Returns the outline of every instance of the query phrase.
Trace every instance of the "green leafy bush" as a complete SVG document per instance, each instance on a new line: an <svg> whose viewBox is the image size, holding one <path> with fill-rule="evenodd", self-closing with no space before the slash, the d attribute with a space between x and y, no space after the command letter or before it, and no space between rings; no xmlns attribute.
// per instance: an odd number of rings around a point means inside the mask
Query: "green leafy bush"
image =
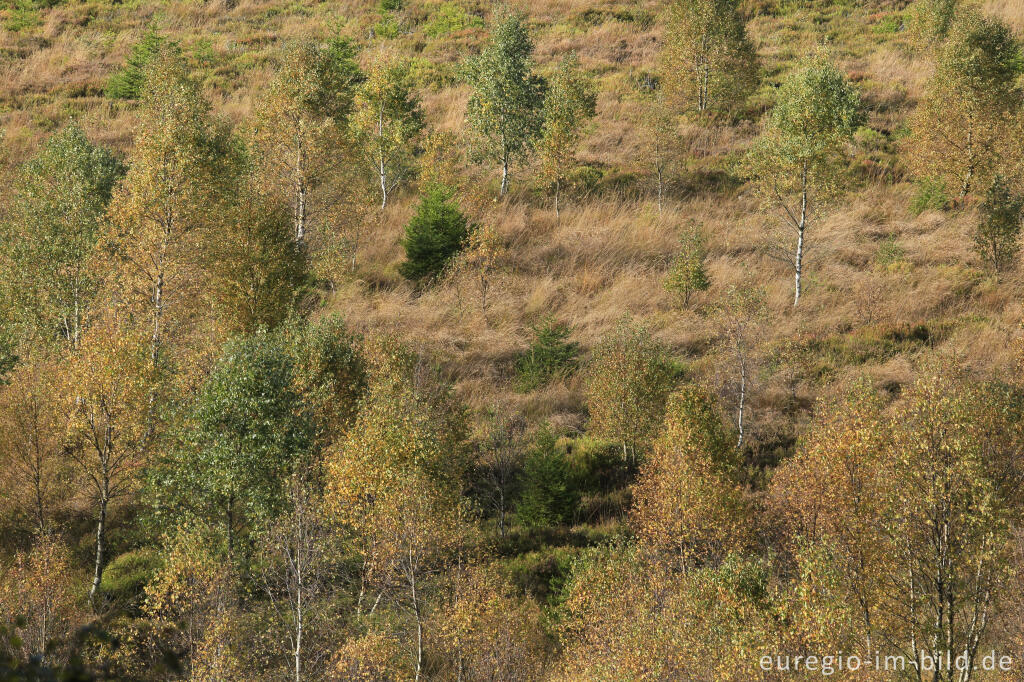
<svg viewBox="0 0 1024 682"><path fill-rule="evenodd" d="M904 26L902 16L898 11L890 14L885 15L881 20L874 24L873 29L875 33L882 34L894 34L902 31Z"/></svg>
<svg viewBox="0 0 1024 682"><path fill-rule="evenodd" d="M579 344L567 340L572 331L566 324L557 322L552 317L545 317L541 322L531 327L534 337L527 351L521 356L516 364L516 371L518 379L518 386L521 391L530 391L542 386L556 376L571 372L576 366L576 359L579 352Z"/></svg>
<svg viewBox="0 0 1024 682"><path fill-rule="evenodd" d="M418 282L436 277L444 270L451 258L463 248L469 236L469 222L452 199L453 195L451 191L441 186L434 186L427 189L420 201L415 214L405 228L405 235L401 243L405 250L407 259L399 267L400 274L407 279Z"/></svg>
<svg viewBox="0 0 1024 682"><path fill-rule="evenodd" d="M1013 263L1020 249L1020 237L1022 218L1024 214L1024 196L1013 191L1006 179L998 174L987 191L986 197L980 208L981 220L975 231L975 250L986 263L996 270L1006 269Z"/></svg>
<svg viewBox="0 0 1024 682"><path fill-rule="evenodd" d="M442 3L428 21L423 25L423 32L428 36L434 38L441 37L464 30L471 27L478 27L483 25L483 21L480 17L470 14L461 4L449 0Z"/></svg>
<svg viewBox="0 0 1024 682"><path fill-rule="evenodd" d="M395 39L402 33L401 26L397 19L391 13L384 13L381 17L374 25L372 29L373 35L378 38L389 39Z"/></svg>
<svg viewBox="0 0 1024 682"><path fill-rule="evenodd" d="M916 193L910 205L910 209L916 216L927 210L943 210L947 207L949 200L945 185L941 178L922 178L916 184Z"/></svg>
<svg viewBox="0 0 1024 682"><path fill-rule="evenodd" d="M141 601L144 589L161 567L163 562L160 553L154 549L139 549L122 554L113 559L104 570L101 585L102 592L114 602L127 605Z"/></svg>
<svg viewBox="0 0 1024 682"><path fill-rule="evenodd" d="M36 3L31 0L15 0L10 7L4 25L7 30L16 33L33 28L41 24L42 22Z"/></svg>
<svg viewBox="0 0 1024 682"><path fill-rule="evenodd" d="M688 305L691 293L705 291L710 287L711 282L706 270L705 261L707 256L706 237L701 225L693 224L684 233L680 241L680 249L673 261L664 283L665 289L676 296L680 304Z"/></svg>

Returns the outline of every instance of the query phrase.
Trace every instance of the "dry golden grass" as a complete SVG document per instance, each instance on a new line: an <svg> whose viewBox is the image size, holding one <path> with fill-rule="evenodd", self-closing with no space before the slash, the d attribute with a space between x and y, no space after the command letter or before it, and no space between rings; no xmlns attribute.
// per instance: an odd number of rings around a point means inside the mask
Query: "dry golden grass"
<svg viewBox="0 0 1024 682"><path fill-rule="evenodd" d="M997 282L981 270L968 236L975 218L972 212L913 216L906 210L913 190L907 185L868 180L852 184L849 195L811 229L806 293L798 309L791 308L792 273L757 249L775 218L762 212L747 191L712 184L758 133L759 122L749 121L707 133L685 129L680 134L698 160L676 166L663 212L653 203L653 183L635 122L639 111L631 79L654 68L660 25L612 17L621 10L656 12L657 2L631 4L601 0L544 0L529 5L540 69L545 70L568 51L575 51L601 85L597 117L580 149L580 162L637 177L621 192L610 190L568 196L559 222L528 168L515 168L510 201L494 201L494 168L471 168L463 201L475 220L493 226L503 246L485 310L473 275L463 272L419 293L397 275L402 228L414 209L414 192L407 190L382 214L370 211L369 237L357 253L357 273L330 296L328 307L365 332L389 330L442 359L468 403L476 409L494 405L571 428L583 426L579 381L576 377L524 396L514 390L513 361L529 341L529 325L547 313L571 325L585 352L626 314L642 319L692 373L727 387L731 370L722 353L711 353L719 331L701 308L713 306L730 287L756 279L765 289L771 316L758 340L769 350L788 340L883 339L887 330L920 324L950 327L927 350L953 354L988 372L1011 366L1010 340L1018 334L1024 281L1014 273ZM99 96L105 82L149 25L156 26L190 53L202 44L215 55L215 64L200 71L216 113L236 123L246 119L284 44L297 38L327 34L334 26L364 42L376 18L374 1L282 4L277 0L242 0L230 11L218 2L143 2L135 7L90 3L44 10L40 26L23 34L0 32L0 87L6 143L15 162L27 157L45 135L75 115L94 139L123 151L130 146L134 117L130 103L110 103ZM772 84L827 34L838 61L862 87L873 127L892 132L905 122L928 77L928 62L911 55L896 36L871 32L867 8L839 9L825 3L782 16L755 16L748 29L763 58L769 84L758 97L770 104ZM708 269L713 285L687 310L678 309L662 284L682 228L693 220L703 223L709 237ZM865 373L895 385L909 381L922 348L908 346L895 353L837 361L829 381ZM432 127L460 134L468 92L464 86L423 88L423 108ZM445 41L402 35L391 47L445 64L453 64L484 35L477 29ZM802 417L776 415L789 391L768 371L754 394L755 423ZM1021 29L1024 13L1021 0L989 0L984 7ZM893 236L905 254L896 265L878 263L879 246ZM808 401L825 389L815 374L805 373L797 390ZM605 13L596 20L583 20L587 10Z"/></svg>
<svg viewBox="0 0 1024 682"><path fill-rule="evenodd" d="M982 4L983 11L989 14L999 17L1008 24L1019 34L1024 32L1024 1L1020 0L985 0Z"/></svg>

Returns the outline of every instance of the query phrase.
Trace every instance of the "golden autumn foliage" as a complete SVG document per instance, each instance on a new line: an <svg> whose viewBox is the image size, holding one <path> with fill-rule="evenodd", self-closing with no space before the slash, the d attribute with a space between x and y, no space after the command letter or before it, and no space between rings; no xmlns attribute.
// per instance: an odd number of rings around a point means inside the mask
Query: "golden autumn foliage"
<svg viewBox="0 0 1024 682"><path fill-rule="evenodd" d="M540 678L546 662L548 645L543 633L541 611L534 605L522 602L507 583L491 569L485 566L472 565L456 569L449 597L438 609L433 626L448 668L442 679L489 679L502 682L530 681Z"/></svg>
<svg viewBox="0 0 1024 682"><path fill-rule="evenodd" d="M6 457L3 461L5 499L9 501L12 509L20 507L25 515L31 517L38 533L46 530L61 499L59 486L67 482L68 463L62 455L68 426L68 407L60 400L59 388L55 380L56 364L51 358L43 356L26 362L9 375L6 386L0 389L0 439L7 443Z"/></svg>
<svg viewBox="0 0 1024 682"><path fill-rule="evenodd" d="M209 534L204 534L201 528L180 527L168 539L169 548L164 565L147 588L144 611L158 627L163 626L184 650L190 667L190 679L211 682L215 680L242 680L244 675L232 650L230 626L235 599L232 573L229 563L212 548Z"/></svg>
<svg viewBox="0 0 1024 682"><path fill-rule="evenodd" d="M912 122L913 133L907 148L910 160L918 174L942 180L947 192L961 201L978 188L986 188L995 172L1020 165L1020 157L1014 141L1019 123L1021 93L1016 82L1022 68L1020 44L1010 28L998 19L984 16L969 8L958 14L951 24L948 37L937 52L935 72L929 81L925 97Z"/></svg>
<svg viewBox="0 0 1024 682"><path fill-rule="evenodd" d="M462 431L461 414L444 387L428 385L432 380L416 358L388 340L370 349L370 390L351 429L327 462L327 506L336 521L355 535L356 546L363 562L363 580L411 616L415 678L420 678L423 664L425 608L424 599L432 576L445 568L469 536L468 505L461 495L460 436Z"/></svg>
<svg viewBox="0 0 1024 682"><path fill-rule="evenodd" d="M731 681L749 680L758 676L757 661L778 642L765 565L732 554L720 564L679 573L661 564L648 564L634 548L613 547L593 553L574 571L558 632L564 648L563 669L555 679L581 681L701 679Z"/></svg>
<svg viewBox="0 0 1024 682"><path fill-rule="evenodd" d="M698 565L717 560L729 552L742 550L750 540L750 520L740 488L736 483L737 467L735 452L723 428L716 405L707 393L696 387L688 387L668 397L664 429L641 468L633 494L635 507L631 517L641 548L682 567Z"/></svg>
<svg viewBox="0 0 1024 682"><path fill-rule="evenodd" d="M132 494L137 488L139 470L146 464L155 424L152 408L156 383L155 371L151 362L152 345L148 346L138 331L110 321L105 325L97 324L82 341L79 350L70 358L63 375L64 382L59 389L66 413L70 415L68 431L70 457L95 512L95 540L94 567L90 598L96 599L106 559L107 516L111 502Z"/></svg>
<svg viewBox="0 0 1024 682"><path fill-rule="evenodd" d="M23 656L28 657L38 656L45 661L60 663L66 656L64 648L74 630L86 621L82 595L75 590L76 585L70 579L73 575L73 562L69 549L60 537L44 533L37 536L30 550L16 553L9 566L0 570L0 612L5 626L11 626L16 618L24 618L24 623L17 631Z"/></svg>
<svg viewBox="0 0 1024 682"><path fill-rule="evenodd" d="M664 348L653 339L649 331L640 323L623 320L616 328L594 351L586 375L585 395L590 416L590 428L598 435L621 445L624 460L636 461L639 453L652 440L661 421L666 397L671 388L672 381L666 361Z"/></svg>
<svg viewBox="0 0 1024 682"><path fill-rule="evenodd" d="M141 318L149 320L152 362L156 364L167 338L176 340L191 333L198 310L190 302L203 290L205 275L197 256L223 217L230 151L211 117L210 108L176 51L168 49L150 66L140 108L139 130L130 160L130 170L115 191L108 211L110 224L100 242L116 269L111 272L113 285L123 303Z"/></svg>
<svg viewBox="0 0 1024 682"><path fill-rule="evenodd" d="M1021 244L1024 131L1020 1L856 3L821 0L538 0L513 9L474 0L378 0L343 3L11 0L0 4L0 299L0 681L467 682L785 682L818 679L937 682L1024 681L1024 409ZM906 659L907 671L825 669L835 655ZM968 670L913 673L914 659L948 653L968 659ZM1012 669L981 670L988 654L1012 656Z"/></svg>
<svg viewBox="0 0 1024 682"><path fill-rule="evenodd" d="M1021 400L1014 390L997 384L972 383L947 371L920 379L891 411L883 411L879 399L861 387L833 411L826 411L799 455L784 465L773 482L772 497L788 527L801 573L795 599L804 636L819 645L882 650L915 659L928 647L964 653L974 660L987 635L986 624L1012 570L1011 528L1021 516L1021 475L1014 451L1020 441L1019 418Z"/></svg>

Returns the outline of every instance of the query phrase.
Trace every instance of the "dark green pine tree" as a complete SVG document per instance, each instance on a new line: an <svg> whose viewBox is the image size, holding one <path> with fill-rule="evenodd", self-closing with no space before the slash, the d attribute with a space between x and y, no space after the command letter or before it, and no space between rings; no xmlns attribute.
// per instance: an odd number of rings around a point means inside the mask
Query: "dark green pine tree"
<svg viewBox="0 0 1024 682"><path fill-rule="evenodd" d="M105 91L106 97L113 99L138 99L141 95L145 80L145 72L147 65L157 57L167 40L154 30L150 28L144 35L140 42L133 46L124 66L120 70L113 74L107 84Z"/></svg>
<svg viewBox="0 0 1024 682"><path fill-rule="evenodd" d="M572 472L566 457L558 448L554 434L546 427L539 432L534 446L527 456L523 467L522 493L517 509L517 517L522 524L532 527L555 525L570 522L579 500L579 495L572 481Z"/></svg>
<svg viewBox="0 0 1024 682"><path fill-rule="evenodd" d="M435 185L428 188L421 199L415 214L405 228L405 235L401 243L405 250L407 260L399 266L399 272L407 279L418 282L435 277L443 271L452 257L462 249L469 235L469 223L454 201L452 192L443 186Z"/></svg>

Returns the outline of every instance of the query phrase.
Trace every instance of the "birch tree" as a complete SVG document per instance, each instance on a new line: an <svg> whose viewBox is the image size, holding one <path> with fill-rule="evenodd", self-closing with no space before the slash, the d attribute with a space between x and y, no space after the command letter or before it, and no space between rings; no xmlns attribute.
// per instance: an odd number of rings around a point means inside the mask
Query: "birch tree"
<svg viewBox="0 0 1024 682"><path fill-rule="evenodd" d="M532 149L541 128L543 99L543 81L533 73L533 44L526 26L526 17L521 13L512 13L502 18L493 26L491 39L479 55L469 58L465 64L466 78L472 90L467 109L467 120L477 135L477 149L484 157L499 163L502 173L500 196L507 194L510 168L514 162L525 158Z"/></svg>
<svg viewBox="0 0 1024 682"><path fill-rule="evenodd" d="M683 570L718 560L730 551L741 548L749 539L742 498L737 484L738 460L722 425L717 405L707 392L697 387L689 386L669 396L664 427L641 471L633 491L634 503L631 520L644 550L669 561Z"/></svg>
<svg viewBox="0 0 1024 682"><path fill-rule="evenodd" d="M365 81L358 89L355 99L355 109L351 124L353 134L361 150L365 164L371 168L380 191L382 209L386 207L390 195L410 174L415 140L423 129L424 124L418 101L413 93L409 79L409 64L393 58L381 56L370 70Z"/></svg>
<svg viewBox="0 0 1024 682"><path fill-rule="evenodd" d="M730 288L716 312L715 321L721 331L723 351L727 354L736 389L736 412L737 450L743 446L748 428L748 403L752 380L756 366L766 310L763 290L750 284Z"/></svg>
<svg viewBox="0 0 1024 682"><path fill-rule="evenodd" d="M297 682L307 679L317 679L325 656L329 622L324 619L326 609L322 599L329 589L333 537L322 507L322 502L305 474L299 473L292 476L288 486L288 510L270 525L261 541L260 578L278 622L286 633L292 678Z"/></svg>
<svg viewBox="0 0 1024 682"><path fill-rule="evenodd" d="M92 144L77 124L72 124L49 138L36 155L25 164L15 179L9 220L0 224L0 277L5 284L4 303L12 308L22 335L48 343L58 340L67 348L77 348L101 279L90 259L100 235L102 222L115 183L123 174L124 168L108 150Z"/></svg>
<svg viewBox="0 0 1024 682"><path fill-rule="evenodd" d="M274 196L261 193L247 181L238 184L236 194L224 209L225 220L219 231L219 238L208 240L197 258L202 262L208 281L203 295L216 313L217 324L228 333L253 333L260 329L272 329L279 325L300 305L311 283L307 255L292 233L293 222L287 207Z"/></svg>
<svg viewBox="0 0 1024 682"><path fill-rule="evenodd" d="M440 395L417 380L417 359L388 341L371 353L374 361L370 391L359 417L344 439L327 458L328 507L336 519L357 537L357 548L364 561L364 581L410 619L412 657L416 681L424 675L427 614L426 606L432 578L448 564L467 533L467 510L461 495L464 462L462 440L465 427L461 410L454 408L449 390L440 387Z"/></svg>
<svg viewBox="0 0 1024 682"><path fill-rule="evenodd" d="M801 629L814 635L819 645L858 649L874 653L884 640L884 582L879 578L894 569L880 518L884 513L884 461L890 454L885 445L885 429L881 427L884 403L870 385L862 381L839 399L822 401L797 453L781 465L773 477L769 495L769 510L783 522L789 532L786 541L800 566L799 608ZM814 589L827 583L831 590Z"/></svg>
<svg viewBox="0 0 1024 682"><path fill-rule="evenodd" d="M280 70L257 105L250 133L256 162L267 190L278 195L291 207L294 239L300 244L307 242L310 225L315 223L326 229L334 219L334 214L345 205L348 190L344 178L345 166L353 161L344 134L352 108L355 91L363 77L355 61L356 49L348 40L335 39L325 43L301 42L288 47Z"/></svg>
<svg viewBox="0 0 1024 682"><path fill-rule="evenodd" d="M975 250L985 262L997 271L1010 267L1020 250L1020 235L1024 213L1024 196L1014 191L1002 175L996 175L980 207L981 219L974 232Z"/></svg>
<svg viewBox="0 0 1024 682"><path fill-rule="evenodd" d="M1007 579L1014 568L1012 532L1021 519L1022 472L1017 456L1021 442L1021 397L1004 385L975 383L955 376L932 375L918 381L892 419L892 485L886 497L885 528L901 570L893 574L887 606L897 618L900 649L919 660L921 651L948 652L966 657L965 670L942 670L937 676L939 680L970 682L997 605L1007 596Z"/></svg>
<svg viewBox="0 0 1024 682"><path fill-rule="evenodd" d="M67 430L67 413L59 398L58 365L49 358L42 357L23 361L10 375L0 393L0 438L6 445L2 459L5 496L12 508L21 507L27 510L37 533L43 533L48 530L58 497L57 492L61 483L66 482L67 462L63 455Z"/></svg>
<svg viewBox="0 0 1024 682"><path fill-rule="evenodd" d="M623 321L603 339L595 349L585 373L584 391L590 416L589 427L597 435L617 443L622 447L623 460L631 465L636 465L640 451L654 438L663 418L664 402L672 386L665 349L651 338L650 332L640 324Z"/></svg>
<svg viewBox="0 0 1024 682"><path fill-rule="evenodd" d="M954 23L948 39L942 46L934 74L928 83L925 97L912 122L912 133L907 147L912 165L920 175L939 178L962 201L980 184L984 189L999 168L1018 163L1019 159L1007 157L1014 134L1015 120L1021 109L1021 90L1016 82L1024 69L1020 44L1010 28L998 19L983 16L973 11L966 11Z"/></svg>
<svg viewBox="0 0 1024 682"><path fill-rule="evenodd" d="M545 97L539 147L542 175L554 188L554 206L557 219L561 215L559 202L562 184L576 163L576 154L585 124L596 114L596 94L592 80L580 70L578 57L573 53L563 59L549 83L549 88Z"/></svg>
<svg viewBox="0 0 1024 682"><path fill-rule="evenodd" d="M931 372L910 387L889 415L882 411L878 398L860 389L833 413L820 416L805 449L782 468L771 492L791 526L791 537L812 545L799 552L814 559L803 564L800 594L813 595L816 585L830 585L830 603L809 604L808 630L822 632L819 606L849 613L832 618L830 645L903 656L909 662L931 657L932 669L907 667L916 680L969 682L977 676L979 653L992 636L991 623L1000 603L1011 596L1014 553L1013 530L1021 520L1023 473L1016 457L1021 441L1021 397L1010 386L976 382L955 370Z"/></svg>
<svg viewBox="0 0 1024 682"><path fill-rule="evenodd" d="M108 513L111 503L132 493L136 488L139 470L146 464L153 433L151 398L155 378L151 358L147 358L145 341L133 330L107 325L93 329L82 341L81 349L70 359L66 375L67 385L63 392L68 402L66 409L69 416L69 454L88 489L95 514L94 568L89 597L95 609L99 608L97 595L106 561L108 525Z"/></svg>
<svg viewBox="0 0 1024 682"><path fill-rule="evenodd" d="M673 294L684 307L689 304L690 296L695 292L705 291L712 285L706 270L707 246L707 237L704 229L700 224L692 223L685 230L680 240L680 249L672 262L664 283L665 289Z"/></svg>
<svg viewBox="0 0 1024 682"><path fill-rule="evenodd" d="M86 619L81 610L79 596L74 593L72 585L68 578L75 568L70 549L56 533L41 533L36 535L30 550L13 553L0 575L0 610L3 614L3 621L25 618L24 627L14 644L26 659L42 661L59 667L73 633Z"/></svg>
<svg viewBox="0 0 1024 682"><path fill-rule="evenodd" d="M667 97L661 84L656 83L646 90L640 99L640 111L638 124L642 137L642 160L654 173L656 180L658 211L663 212L665 189L667 178L680 158L680 151L677 143L680 136L679 118L667 101Z"/></svg>
<svg viewBox="0 0 1024 682"><path fill-rule="evenodd" d="M806 59L797 71L788 77L778 92L778 100L764 132L748 153L745 162L745 173L752 179L765 207L776 211L781 215L782 223L795 237L795 247L788 253L773 243L768 254L789 263L794 273L794 307L801 297L808 232L829 203L839 192L844 159L843 150L862 120L859 94L823 51Z"/></svg>
<svg viewBox="0 0 1024 682"><path fill-rule="evenodd" d="M170 640L177 650L184 652L186 674L190 680L241 680L245 678L231 640L230 621L237 616L237 578L216 539L203 524L180 524L167 533L162 566L146 587L143 610L148 619L161 627L161 637Z"/></svg>
<svg viewBox="0 0 1024 682"><path fill-rule="evenodd" d="M308 452L314 432L293 381L294 367L278 336L263 332L229 339L186 415L178 440L161 458L151 473L157 513L172 520L198 518L221 530L230 557L245 560L261 529L286 508L287 480Z"/></svg>
<svg viewBox="0 0 1024 682"><path fill-rule="evenodd" d="M701 116L726 113L744 100L757 86L759 66L755 49L748 39L735 0L676 0L669 4L664 47L661 56L663 79L671 98L680 110Z"/></svg>
<svg viewBox="0 0 1024 682"><path fill-rule="evenodd" d="M109 210L109 228L103 242L118 269L115 274L125 302L149 320L152 364L157 365L167 338L186 332L196 307L189 305L190 297L199 293L204 283L200 254L203 243L222 212L224 196L231 180L224 164L227 151L225 141L210 117L209 108L196 83L188 77L183 61L174 51L167 51L151 65L141 104L139 126L131 156L129 172L116 191Z"/></svg>

